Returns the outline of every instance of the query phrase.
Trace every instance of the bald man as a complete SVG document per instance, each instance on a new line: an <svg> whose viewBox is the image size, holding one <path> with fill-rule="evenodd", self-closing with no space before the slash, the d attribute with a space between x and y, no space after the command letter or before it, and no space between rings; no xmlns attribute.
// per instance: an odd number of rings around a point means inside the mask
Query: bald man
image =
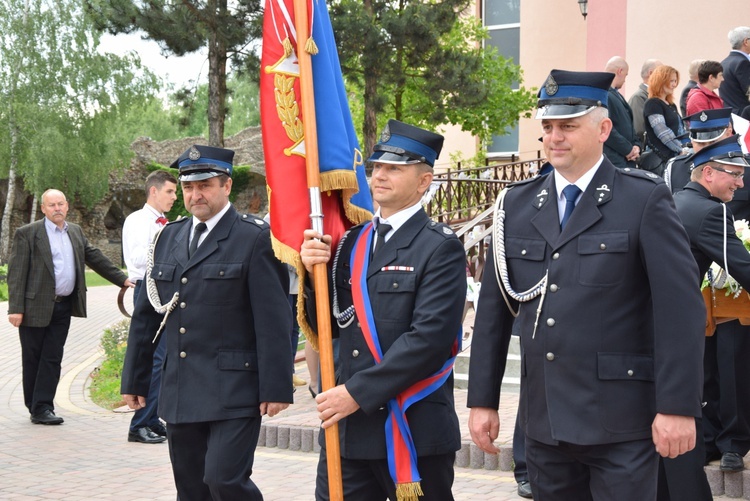
<svg viewBox="0 0 750 501"><path fill-rule="evenodd" d="M604 71L615 75L608 92L609 96L609 116L613 125L612 131L604 144L604 154L618 168L635 167L635 162L640 154L640 148L633 125L633 113L629 105L619 91L624 84L629 72L629 65L621 56L614 56L607 62Z"/></svg>

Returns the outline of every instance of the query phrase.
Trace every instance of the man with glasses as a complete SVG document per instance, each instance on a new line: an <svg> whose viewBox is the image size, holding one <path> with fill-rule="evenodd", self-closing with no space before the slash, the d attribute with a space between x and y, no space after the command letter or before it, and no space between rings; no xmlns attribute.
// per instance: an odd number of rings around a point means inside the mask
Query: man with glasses
<svg viewBox="0 0 750 501"><path fill-rule="evenodd" d="M746 289L750 288L750 255L735 233L733 212L726 205L734 196L736 190L743 187L743 178L748 162L741 149L737 135L732 135L701 149L691 157L691 181L674 196L677 211L690 238L691 250L699 268L696 285L700 284L711 263L716 262L726 270ZM704 394L703 423L706 453L705 462L721 458L720 469L724 471L740 471L744 468L743 457L750 449L750 430L746 424L750 418L750 398L746 382L750 377L750 370L746 361L750 351L750 339L745 328L735 321L723 324L716 334L706 338L704 357Z"/></svg>
<svg viewBox="0 0 750 501"><path fill-rule="evenodd" d="M664 173L664 177L673 194L683 190L690 179L693 162L693 155L721 140L731 136L733 132L731 118L732 108L721 108L702 110L685 118L688 124L693 151L685 154L674 157L668 161ZM743 188L744 193L748 191ZM746 194L744 200L748 199Z"/></svg>

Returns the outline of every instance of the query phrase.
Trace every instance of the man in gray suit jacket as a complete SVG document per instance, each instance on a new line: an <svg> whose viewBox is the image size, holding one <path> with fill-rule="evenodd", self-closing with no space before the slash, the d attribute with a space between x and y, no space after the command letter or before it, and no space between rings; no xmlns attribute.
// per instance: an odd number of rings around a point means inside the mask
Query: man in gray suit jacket
<svg viewBox="0 0 750 501"><path fill-rule="evenodd" d="M661 65L661 61L654 59L649 59L644 62L640 73L642 80L637 89L631 96L628 102L633 114L633 124L636 136L639 142L643 141L645 130L645 119L643 113L645 103L648 98L648 81L655 68Z"/></svg>
<svg viewBox="0 0 750 501"><path fill-rule="evenodd" d="M62 424L63 418L55 415L53 401L60 375L64 346L68 333L71 316L86 317L86 287L84 273L86 264L114 284L132 286L126 275L108 260L100 250L90 245L78 225L66 222L68 203L62 191L51 189L42 194L41 209L46 218L19 228L14 235L8 270L9 300L9 322L19 328L22 356L24 401L31 414L31 422L35 424Z"/></svg>

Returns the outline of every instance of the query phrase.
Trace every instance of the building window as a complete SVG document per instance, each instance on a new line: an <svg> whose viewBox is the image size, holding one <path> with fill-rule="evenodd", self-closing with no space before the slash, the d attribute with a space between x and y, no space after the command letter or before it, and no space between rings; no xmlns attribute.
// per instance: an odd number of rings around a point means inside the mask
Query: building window
<svg viewBox="0 0 750 501"><path fill-rule="evenodd" d="M489 30L490 38L484 43L496 48L500 55L512 59L515 64L519 64L520 60L520 0L483 0L483 24ZM518 153L519 140L518 135L518 126L506 129L506 134L494 136L487 149L488 155L505 155ZM519 82L513 82L513 88L517 90Z"/></svg>

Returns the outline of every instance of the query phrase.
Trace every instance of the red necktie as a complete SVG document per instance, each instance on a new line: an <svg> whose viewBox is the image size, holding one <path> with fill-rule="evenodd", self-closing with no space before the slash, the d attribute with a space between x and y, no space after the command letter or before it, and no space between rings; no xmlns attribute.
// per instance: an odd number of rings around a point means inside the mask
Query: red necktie
<svg viewBox="0 0 750 501"><path fill-rule="evenodd" d="M168 219L165 217L161 216L156 219L156 223L162 226L166 225L168 223Z"/></svg>

